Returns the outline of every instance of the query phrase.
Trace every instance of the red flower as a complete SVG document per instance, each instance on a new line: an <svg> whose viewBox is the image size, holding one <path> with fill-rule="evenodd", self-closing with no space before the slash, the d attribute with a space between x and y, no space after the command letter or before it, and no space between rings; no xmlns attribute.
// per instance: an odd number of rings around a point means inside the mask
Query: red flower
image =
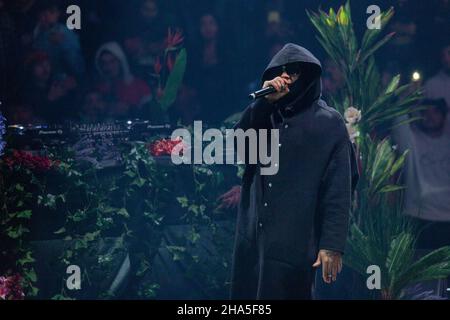
<svg viewBox="0 0 450 320"><path fill-rule="evenodd" d="M184 37L182 36L182 32L178 30L174 33L173 34L170 28L168 30L168 35L165 41L166 50L167 49L176 48L177 46L178 45L184 41Z"/></svg>
<svg viewBox="0 0 450 320"><path fill-rule="evenodd" d="M173 151L174 147L181 143L182 144L184 143L180 137L174 140L168 139L163 139L157 140L151 144L149 146L149 150L152 156L154 156L171 155ZM182 153L181 151L182 154L186 146L182 145Z"/></svg>
<svg viewBox="0 0 450 320"><path fill-rule="evenodd" d="M169 53L167 57L167 66L170 73L173 69L175 62L171 54Z"/></svg>
<svg viewBox="0 0 450 320"><path fill-rule="evenodd" d="M24 294L22 286L22 277L17 274L9 277L3 277L5 276L0 277L0 299L7 300L23 300L25 295Z"/></svg>
<svg viewBox="0 0 450 320"><path fill-rule="evenodd" d="M160 56L159 58L158 56L154 65L154 67L155 73L159 75L160 74L162 69L162 65L160 60Z"/></svg>
<svg viewBox="0 0 450 320"><path fill-rule="evenodd" d="M60 161L54 161L46 157L31 154L30 152L14 150L12 156L4 159L5 164L11 169L16 166L22 166L27 168L33 170L41 172L49 171L51 169L56 168L60 165Z"/></svg>

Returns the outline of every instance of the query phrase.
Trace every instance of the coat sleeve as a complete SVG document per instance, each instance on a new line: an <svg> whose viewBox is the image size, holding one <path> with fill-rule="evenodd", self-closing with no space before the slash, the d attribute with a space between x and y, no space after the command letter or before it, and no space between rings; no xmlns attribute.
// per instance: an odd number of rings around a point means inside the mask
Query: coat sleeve
<svg viewBox="0 0 450 320"><path fill-rule="evenodd" d="M320 230L319 245L319 249L325 249L344 253L348 231L348 227L350 214L352 193L358 179L357 169L354 167L356 163L352 144L346 133L343 138L336 144L321 182L319 197L319 226Z"/></svg>
<svg viewBox="0 0 450 320"><path fill-rule="evenodd" d="M233 128L234 130L241 129L245 131L249 129L253 129L258 130L264 128L269 128L270 122L270 115L273 111L274 105L270 103L264 98L259 98L249 105L244 111L239 121L235 124ZM249 160L249 145L247 140L245 150L245 154L240 154L239 151L241 149L237 148L238 152L239 158ZM237 141L234 141L236 146Z"/></svg>
<svg viewBox="0 0 450 320"><path fill-rule="evenodd" d="M246 130L252 128L256 130L263 128L267 128L270 123L270 115L274 109L274 105L270 103L264 98L259 98L249 105L244 111L242 115L240 120L236 123L233 129L239 129Z"/></svg>

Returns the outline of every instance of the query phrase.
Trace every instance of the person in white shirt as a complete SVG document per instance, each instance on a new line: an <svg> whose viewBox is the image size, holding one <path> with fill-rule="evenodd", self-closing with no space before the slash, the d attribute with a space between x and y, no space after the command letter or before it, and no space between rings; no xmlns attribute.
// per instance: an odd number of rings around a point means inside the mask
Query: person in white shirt
<svg viewBox="0 0 450 320"><path fill-rule="evenodd" d="M448 114L448 107L444 99L428 99L421 102L425 109L419 113L423 119L394 128L393 136L400 152L409 149L404 172L406 183L404 212L415 218L421 228L418 244L419 249L431 249L450 244L450 123Z"/></svg>
<svg viewBox="0 0 450 320"><path fill-rule="evenodd" d="M434 76L427 81L424 86L426 95L429 98L435 99L444 98L446 101L447 107L450 107L450 43L448 42L442 47L441 54L441 61L442 67L440 71Z"/></svg>

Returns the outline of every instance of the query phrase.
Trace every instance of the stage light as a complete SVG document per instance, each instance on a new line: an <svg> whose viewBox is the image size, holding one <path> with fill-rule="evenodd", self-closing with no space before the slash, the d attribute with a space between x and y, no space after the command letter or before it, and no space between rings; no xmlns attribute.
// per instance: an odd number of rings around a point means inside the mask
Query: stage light
<svg viewBox="0 0 450 320"><path fill-rule="evenodd" d="M418 71L414 71L412 74L412 81L416 82L420 80L421 79L421 75Z"/></svg>

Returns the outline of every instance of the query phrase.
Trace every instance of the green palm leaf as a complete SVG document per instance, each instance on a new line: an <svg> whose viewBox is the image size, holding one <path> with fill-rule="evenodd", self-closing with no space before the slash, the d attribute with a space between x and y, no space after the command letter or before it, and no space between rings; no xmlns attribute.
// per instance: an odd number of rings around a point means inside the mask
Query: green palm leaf
<svg viewBox="0 0 450 320"><path fill-rule="evenodd" d="M354 32L351 17L350 2L348 1L336 14L331 8L328 14L321 10L316 13L307 13L318 33L317 39L329 56L341 70L345 83L342 89L332 100L334 106L342 113L352 105L362 112L362 119L357 125L360 135L357 141L362 163L362 168L359 182L357 204L351 218L352 222L346 253L344 257L346 264L365 276L368 265L377 264L383 273L382 284L386 297L399 298L403 288L413 282L444 277L450 273L450 252L448 248L443 248L413 263L416 239L416 235L408 217L404 215L401 207L404 186L398 184L398 175L403 168L407 153L399 154L393 149L389 139L379 140L375 134L379 128L388 128L418 120L409 116L420 108L415 105L421 96L421 91L413 88L411 84L401 84L400 75L393 77L387 85L382 85L381 76L375 64L374 53L393 37L393 33L383 35L383 31L395 12L392 8L381 14L382 30L367 30L359 43ZM393 196L399 200L393 204Z"/></svg>
<svg viewBox="0 0 450 320"><path fill-rule="evenodd" d="M175 102L177 95L178 90L182 82L184 74L186 69L187 61L187 54L185 49L182 49L178 55L175 62L174 67L168 78L165 89L164 88L164 93L159 102L162 110L165 111Z"/></svg>

